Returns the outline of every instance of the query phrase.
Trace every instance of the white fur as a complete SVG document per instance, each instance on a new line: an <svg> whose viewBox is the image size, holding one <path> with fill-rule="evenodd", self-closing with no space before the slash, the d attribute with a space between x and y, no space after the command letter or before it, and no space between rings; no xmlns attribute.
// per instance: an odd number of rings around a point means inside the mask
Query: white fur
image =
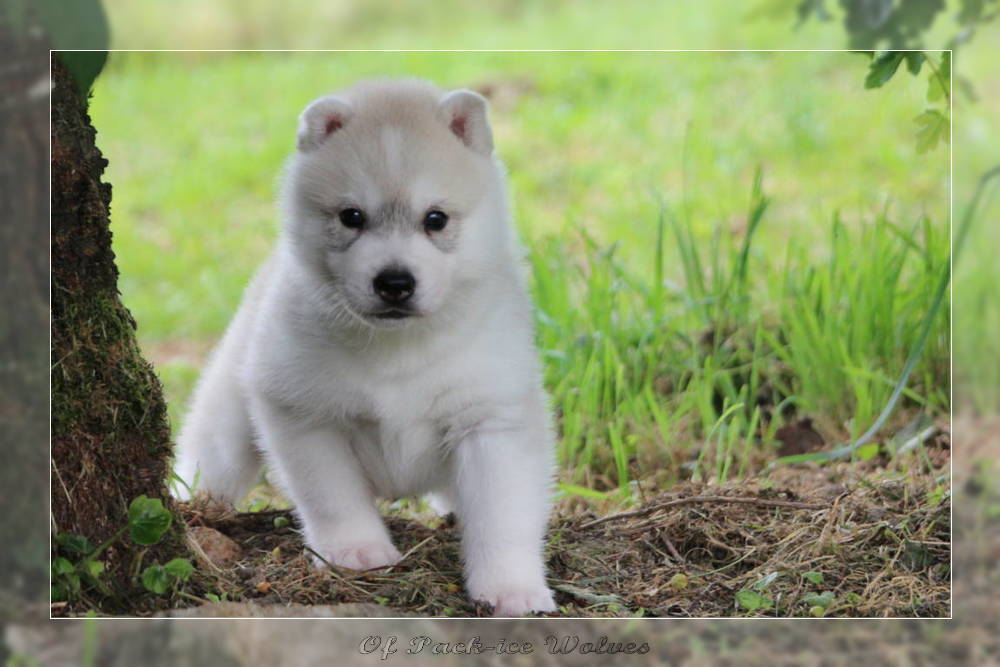
<svg viewBox="0 0 1000 667"><path fill-rule="evenodd" d="M374 498L426 494L455 510L462 528L466 581L470 597L492 604L500 617L555 609L551 592L546 586L542 556L554 465L551 427L533 339L532 313L519 246L509 218L502 166L494 157L485 101L469 91L447 94L419 81L369 83L313 103L300 119L299 150L289 163L283 190L284 225L277 247L250 285L239 310L205 370L178 441L176 473L189 484L198 478L198 491L235 503L246 493L259 471L258 450L299 512L308 546L333 565L361 569L392 565L400 559L377 512ZM413 299L418 316L382 321L368 314L380 303L371 286L372 277L387 264L405 265L418 280ZM393 201L416 216L435 206L451 215L446 236L433 236L402 215L353 237L335 217L339 206L377 212Z"/></svg>

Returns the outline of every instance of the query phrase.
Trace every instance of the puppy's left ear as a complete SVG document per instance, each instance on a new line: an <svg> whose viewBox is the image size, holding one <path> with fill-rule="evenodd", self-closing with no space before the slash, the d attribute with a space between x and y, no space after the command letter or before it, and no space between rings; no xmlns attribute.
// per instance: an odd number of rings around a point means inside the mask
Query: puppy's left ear
<svg viewBox="0 0 1000 667"><path fill-rule="evenodd" d="M313 150L322 144L330 135L339 130L348 122L353 114L353 110L349 103L338 97L330 95L314 101L300 114L297 136L297 146L299 150L305 152Z"/></svg>
<svg viewBox="0 0 1000 667"><path fill-rule="evenodd" d="M480 94L464 89L450 92L444 95L439 106L440 112L452 133L471 149L483 155L491 155L493 148L492 131L487 116L487 102Z"/></svg>

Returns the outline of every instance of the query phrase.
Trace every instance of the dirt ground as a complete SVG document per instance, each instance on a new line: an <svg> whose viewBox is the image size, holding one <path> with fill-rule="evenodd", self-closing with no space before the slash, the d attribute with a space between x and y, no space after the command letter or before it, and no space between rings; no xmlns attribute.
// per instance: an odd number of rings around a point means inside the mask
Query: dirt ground
<svg viewBox="0 0 1000 667"><path fill-rule="evenodd" d="M561 617L950 617L951 547L950 439L945 432L927 443L923 451L891 460L879 456L867 462L787 465L745 482L711 485L684 481L626 511L602 516L578 500L560 504L551 521L547 553L550 577ZM462 587L458 530L452 519L390 512L387 523L404 560L389 570L363 572L313 569L290 511L235 513L203 504L182 506L193 546L201 562L195 577L174 600L150 598L138 614L153 615L172 608L196 606L208 598L254 606L366 604L366 616L489 616L491 610L469 602ZM255 613L232 605L217 614L226 616ZM214 607L180 613L209 614ZM55 615L75 613L72 608L58 608Z"/></svg>
<svg viewBox="0 0 1000 667"><path fill-rule="evenodd" d="M107 620L95 624L38 621L29 612L21 622L7 626L4 638L13 652L37 657L41 665L77 665L89 642L99 665L172 664L275 665L382 663L379 653L360 655L358 644L373 633L402 639L424 634L441 641L466 641L474 634L493 642L508 638L535 642L537 649L528 662L510 656L485 656L477 664L621 664L612 655L550 654L549 637L578 637L598 644L602 637L613 641L647 641L652 650L628 664L704 665L995 665L1000 656L1000 617L995 613L995 591L1000 583L1000 486L995 463L1000 460L1000 418L955 417L954 620L846 621L447 621L414 618L328 622L319 617L371 615L384 608L388 617L394 609L414 609L403 595L378 606L370 592L381 585L390 591L406 590L403 573L342 577L344 581L305 569L289 526L275 528L275 517L200 517L192 512L189 519L193 524L212 523L240 540L238 560L220 569L217 578L204 577L196 585L208 587L231 581L232 591L244 591L247 601L159 612L189 616L285 616L311 615L319 620L256 622L221 620L213 623L177 622L167 619L147 623ZM923 539L915 526L931 526L937 513L911 492L928 487L938 474L897 470L896 464L870 462L864 466L790 467L784 473L793 481L738 489L739 496L776 499L786 485L800 495L797 502L832 503L826 511L700 501L665 508L662 513L632 516L586 528L581 525L594 518L579 510L572 518L553 523L556 529L569 521L576 545L646 522L687 519L691 544L706 538L705 529L722 529L715 514L728 508L753 522L738 526L747 534L756 535L761 519L784 518L783 535L796 535L794 525L814 536L823 516L832 518L832 542L850 540L850 512L884 510L885 531L864 542L866 519L840 556L870 565L857 551L879 554L878 540L903 528L897 509L917 508L907 523L911 542ZM685 526L663 529L687 563L688 585L681 593L664 594L658 608L636 597L653 586L657 571L642 575L639 585L620 577L584 585L561 560L589 562L586 552L571 552L564 542L561 558L551 557L557 580L575 581L579 587L605 594L618 594L629 604L657 610L665 605L716 606L736 614L732 597L721 586L740 587L757 575L769 558L790 558L807 550L798 536L781 545L758 548L737 565L703 578L690 577L702 563L716 562L679 536ZM899 608L902 591L940 593L936 580L930 586L921 577L928 577L948 558L920 570L903 548L892 566L851 575L852 568L831 561L806 566L824 574L824 584L847 601L847 590L859 590L859 575L870 585L868 605L881 605L883 612ZM412 574L444 548L455 554L454 528L425 526L421 534L432 538L407 558L401 567ZM446 588L458 585L457 563L437 574L424 574L433 588L416 598L429 606L451 599L456 611L467 610L459 593ZM297 597L300 600L368 599L368 604L298 607L263 604ZM468 656L414 656L406 663L463 664ZM759 544L713 532L729 548L744 554ZM570 593L558 594L575 611L601 612ZM671 489L668 498L689 497L704 490L683 486ZM624 536L614 544L630 548L649 536ZM416 527L406 521L393 521L398 539ZM777 602L783 575L764 589ZM615 561L590 564L597 571L612 574ZM861 608L839 610L832 605L827 616L863 613ZM245 582L234 575L243 568L259 568ZM272 545L285 541L293 551L274 553ZM946 517L950 494L937 503ZM847 571L844 582L832 579L834 571ZM900 549L889 544L887 565ZM902 476L903 485L878 483ZM946 610L947 597L930 601ZM297 586L289 575L298 572L304 579ZM932 556L944 547L925 545ZM808 560L799 556L790 573ZM780 601L777 614L792 606ZM712 489L712 495L726 495L722 489ZM825 485L845 485L843 492Z"/></svg>

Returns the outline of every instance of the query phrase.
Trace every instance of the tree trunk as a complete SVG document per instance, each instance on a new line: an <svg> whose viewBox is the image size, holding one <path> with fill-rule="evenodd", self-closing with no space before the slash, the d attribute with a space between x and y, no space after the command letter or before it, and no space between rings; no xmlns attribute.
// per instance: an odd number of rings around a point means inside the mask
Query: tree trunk
<svg viewBox="0 0 1000 667"><path fill-rule="evenodd" d="M52 531L81 535L100 545L126 524L128 505L138 495L163 498L170 508L166 485L170 446L165 404L158 379L149 363L142 358L135 337L136 324L118 297L116 268L109 227L110 186L100 180L107 163L95 145L95 132L87 113L85 100L57 53L52 61L51 142L51 353ZM127 597L136 585L129 570L139 547L126 538L117 540L100 559L105 560L112 597L87 598L107 611L129 611ZM142 562L146 564L179 551L182 535L177 521L170 533Z"/></svg>
<svg viewBox="0 0 1000 667"><path fill-rule="evenodd" d="M5 458L0 470L3 518L0 524L0 569L0 619L24 615L24 600L40 600L48 595L48 539L44 504L40 502L48 487L48 276L47 135L48 131L47 58L35 55L50 49L46 35L38 31L15 32L0 15L0 53L4 54L0 75L0 269L0 427L0 450ZM0 664L4 664L3 648L0 642Z"/></svg>

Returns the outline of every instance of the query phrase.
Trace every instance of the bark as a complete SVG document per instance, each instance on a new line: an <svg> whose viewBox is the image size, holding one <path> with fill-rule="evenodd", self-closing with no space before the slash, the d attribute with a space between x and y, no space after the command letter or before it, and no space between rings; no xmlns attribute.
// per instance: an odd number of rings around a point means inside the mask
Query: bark
<svg viewBox="0 0 1000 667"><path fill-rule="evenodd" d="M49 47L43 31L17 32L0 15L0 51L3 55L0 70L0 304L0 450L4 454L0 471L0 545L0 619L24 615L23 600L40 600L48 594L48 535L44 499L48 483L48 260L47 134L48 130L47 59L43 54ZM3 660L3 647L0 643L0 664Z"/></svg>
<svg viewBox="0 0 1000 667"><path fill-rule="evenodd" d="M143 359L135 340L135 322L120 300L109 220L112 187L100 179L107 162L95 145L95 131L86 110L86 103L57 53L52 62L51 175L51 363L52 531L82 535L99 545L126 524L128 504L138 495L163 498L170 508L166 485L170 445L165 404L159 382L150 364ZM115 596L96 603L108 611L128 611L125 601L136 585L128 570L139 547L126 538L118 540L106 553L109 581ZM144 564L180 549L181 535L177 522L163 544L145 557Z"/></svg>

